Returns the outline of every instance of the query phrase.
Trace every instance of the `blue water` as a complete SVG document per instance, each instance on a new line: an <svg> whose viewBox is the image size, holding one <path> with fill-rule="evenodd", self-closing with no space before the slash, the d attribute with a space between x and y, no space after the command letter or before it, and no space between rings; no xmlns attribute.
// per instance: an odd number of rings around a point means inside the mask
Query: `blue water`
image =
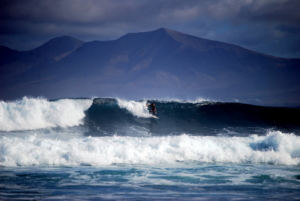
<svg viewBox="0 0 300 201"><path fill-rule="evenodd" d="M51 200L57 199L68 200L79 199L90 200L99 198L110 200L134 199L151 200L155 199L162 200L174 199L187 200L195 200L203 198L210 200L221 199L231 199L235 198L244 199L262 200L271 199L286 200L299 199L299 192L300 182L299 167L295 166L291 166L252 164L233 164L215 163L211 164L194 162L196 163L169 165L131 165L117 164L106 167L6 167L1 169L1 199L11 199L16 198L29 199L42 199Z"/></svg>
<svg viewBox="0 0 300 201"><path fill-rule="evenodd" d="M34 98L25 98L12 102L0 102L0 200L117 200L300 200L300 151L299 120L292 115L300 114L299 109L263 107L233 103L219 103L203 101L156 101L159 119L151 118L145 106L147 101L128 101L116 99L64 99L52 101Z"/></svg>

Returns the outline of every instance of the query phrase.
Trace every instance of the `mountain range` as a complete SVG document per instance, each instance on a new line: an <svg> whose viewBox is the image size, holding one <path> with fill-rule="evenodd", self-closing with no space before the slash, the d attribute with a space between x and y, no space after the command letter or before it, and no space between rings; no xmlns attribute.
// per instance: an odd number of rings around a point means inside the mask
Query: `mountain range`
<svg viewBox="0 0 300 201"><path fill-rule="evenodd" d="M167 29L163 28L154 31L138 33L129 33L115 40L107 41L96 41L86 42L67 36L54 38L37 48L29 51L17 51L0 45L0 99L10 100L27 96L42 96L52 99L67 97L116 97L132 99L155 98L169 98L194 99L199 97L225 101L239 101L249 103L276 105L300 105L300 59L280 58L256 52L231 44L204 39Z"/></svg>

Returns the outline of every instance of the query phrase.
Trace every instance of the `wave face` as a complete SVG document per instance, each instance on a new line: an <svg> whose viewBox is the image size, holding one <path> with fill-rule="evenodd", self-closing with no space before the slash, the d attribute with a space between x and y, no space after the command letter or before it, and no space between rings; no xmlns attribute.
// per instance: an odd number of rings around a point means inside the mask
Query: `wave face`
<svg viewBox="0 0 300 201"><path fill-rule="evenodd" d="M300 109L267 107L258 106L236 103L225 103L204 101L200 102L168 101L151 100L149 101L129 101L111 98L79 99L63 99L51 101L41 98L25 98L12 102L8 102L0 101L0 131L17 131L43 129L59 127L64 128L69 127L80 126L85 127L87 131L84 135L91 136L109 136L118 135L122 136L177 135L185 134L194 135L215 135L221 132L234 135L237 133L242 133L246 136L250 134L259 134L257 129L262 129L265 135L265 129L281 130L283 132L294 132L297 136L300 129L300 118L295 118L300 116ZM146 104L152 102L156 104L158 112L158 119L152 117L149 113ZM252 129L256 129L254 133Z"/></svg>
<svg viewBox="0 0 300 201"><path fill-rule="evenodd" d="M42 166L52 165L61 166L102 166L116 164L160 164L189 163L200 163L198 162L213 163L217 162L226 163L262 163L273 164L296 165L300 163L300 137L292 134L285 134L278 131L276 132L270 132L265 136L260 136L254 135L246 137L229 137L207 136L190 136L186 135L176 136L137 137L121 136L101 137L75 138L63 140L55 138L47 138L35 135L23 138L15 137L1 137L0 147L1 147L0 166L31 166L35 165Z"/></svg>
<svg viewBox="0 0 300 201"><path fill-rule="evenodd" d="M300 125L300 118L296 118L300 113L300 109L267 107L257 106L237 103L201 102L158 101L157 100L145 101L128 101L116 99L100 98L94 100L92 105L86 112L85 124L89 127L90 132L86 135L128 135L132 136L137 134L165 135L179 135L183 134L198 135L214 135L225 129L235 128L233 134L241 128L244 134L248 128L248 134L253 134L252 128L268 128L279 129L285 132L299 131ZM154 101L157 107L159 119L152 118L147 109L146 104Z"/></svg>
<svg viewBox="0 0 300 201"><path fill-rule="evenodd" d="M0 101L0 131L8 131L31 130L40 129L44 128L61 127L68 127L77 126L83 124L83 119L85 116L84 110L85 112L92 104L92 100L88 99L64 99L53 101L49 101L45 99L41 98L29 98L25 97L21 100L12 102L8 102Z"/></svg>

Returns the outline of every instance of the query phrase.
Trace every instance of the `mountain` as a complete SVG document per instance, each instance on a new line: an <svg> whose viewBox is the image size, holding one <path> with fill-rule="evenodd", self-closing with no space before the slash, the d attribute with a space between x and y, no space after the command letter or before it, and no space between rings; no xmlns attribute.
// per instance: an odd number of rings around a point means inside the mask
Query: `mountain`
<svg viewBox="0 0 300 201"><path fill-rule="evenodd" d="M4 65L12 62L18 57L19 51L13 50L9 48L4 46L0 46L0 56L1 54L0 61L0 65L1 67L4 66Z"/></svg>
<svg viewBox="0 0 300 201"><path fill-rule="evenodd" d="M2 81L9 78L10 79L13 77L19 76L23 73L25 73L29 70L38 66L42 64L48 63L55 62L66 56L76 49L81 46L84 42L74 38L66 36L62 36L64 37L60 37L52 39L38 48L28 51L20 51L12 50L6 47L2 46L0 48L0 69Z"/></svg>
<svg viewBox="0 0 300 201"><path fill-rule="evenodd" d="M162 28L151 32L135 33L129 33L116 40L108 41L101 41L83 42L70 37L55 38L33 50L25 52L16 52L12 59L6 61L0 66L1 76L0 89L4 92L0 94L1 99L12 99L28 95L36 96L41 95L49 98L99 96L113 96L138 99L145 98L186 98L207 97L213 99L232 101L238 99L244 102L249 102L259 100L258 104L299 104L300 96L300 59L292 59L280 58L251 51L235 45L203 39L167 29Z"/></svg>

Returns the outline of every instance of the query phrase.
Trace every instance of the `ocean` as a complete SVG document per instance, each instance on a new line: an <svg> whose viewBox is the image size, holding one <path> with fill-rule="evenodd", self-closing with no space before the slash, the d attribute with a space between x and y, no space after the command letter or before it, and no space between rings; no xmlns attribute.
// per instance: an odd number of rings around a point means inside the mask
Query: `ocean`
<svg viewBox="0 0 300 201"><path fill-rule="evenodd" d="M170 100L145 100L137 101L112 98L89 98L48 100L44 98L25 98L8 102L0 101L0 200L172 200L300 200L300 108L273 107L259 106L240 103L230 103L200 100L196 101ZM149 114L146 103L156 103L159 118L154 118Z"/></svg>

